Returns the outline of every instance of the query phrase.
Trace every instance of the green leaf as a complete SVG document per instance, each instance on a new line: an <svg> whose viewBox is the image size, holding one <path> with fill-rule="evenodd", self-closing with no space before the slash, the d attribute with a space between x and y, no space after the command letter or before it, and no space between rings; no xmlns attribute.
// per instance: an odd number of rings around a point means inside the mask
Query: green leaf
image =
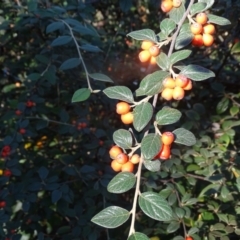
<svg viewBox="0 0 240 240"><path fill-rule="evenodd" d="M238 114L239 112L239 107L235 105L230 108L230 112L231 116L234 116Z"/></svg>
<svg viewBox="0 0 240 240"><path fill-rule="evenodd" d="M122 173L118 173L109 183L107 187L107 190L112 193L123 193L129 190L134 186L136 181L136 177L133 173L127 172L120 172Z"/></svg>
<svg viewBox="0 0 240 240"><path fill-rule="evenodd" d="M224 112L228 109L229 104L229 100L228 98L224 98L219 102L218 103L216 109L217 113L220 114Z"/></svg>
<svg viewBox="0 0 240 240"><path fill-rule="evenodd" d="M175 129L173 132L175 136L176 137L174 142L177 143L182 144L187 146L191 146L195 144L196 144L196 139L194 135L189 131L183 128L177 128L179 129Z"/></svg>
<svg viewBox="0 0 240 240"><path fill-rule="evenodd" d="M56 189L57 190L52 191L51 196L52 203L55 203L59 201L57 200L60 200L62 196L62 192L61 191Z"/></svg>
<svg viewBox="0 0 240 240"><path fill-rule="evenodd" d="M130 149L132 146L133 141L132 134L128 131L124 129L120 129L116 131L115 131L113 135L113 141L119 146L124 149Z"/></svg>
<svg viewBox="0 0 240 240"><path fill-rule="evenodd" d="M188 232L189 237L190 236L200 231L199 230L197 227L193 227L189 229Z"/></svg>
<svg viewBox="0 0 240 240"><path fill-rule="evenodd" d="M120 7L123 12L128 12L132 6L132 0L120 0Z"/></svg>
<svg viewBox="0 0 240 240"><path fill-rule="evenodd" d="M239 121L227 120L229 121L224 121L222 125L223 130L226 131L236 126L239 126L240 124L240 119Z"/></svg>
<svg viewBox="0 0 240 240"><path fill-rule="evenodd" d="M235 43L231 50L231 53L236 54L236 53L240 53L240 42L236 42L238 43Z"/></svg>
<svg viewBox="0 0 240 240"><path fill-rule="evenodd" d="M41 74L37 73L32 73L30 74L26 77L32 81L36 81L40 79L41 78Z"/></svg>
<svg viewBox="0 0 240 240"><path fill-rule="evenodd" d="M176 26L175 22L171 19L167 19L169 18L165 19L162 22L161 20L160 27L160 28L164 35L168 36L176 27Z"/></svg>
<svg viewBox="0 0 240 240"><path fill-rule="evenodd" d="M169 76L169 74L168 72L160 71L155 71L155 72L146 76L141 82L139 87L136 91L136 95L139 96L147 95L150 96L154 95L162 91L163 90L163 86L162 83L165 78Z"/></svg>
<svg viewBox="0 0 240 240"><path fill-rule="evenodd" d="M187 50L183 50L175 52L170 56L170 58L171 65L174 65L175 63L180 61L189 57L192 52L193 51Z"/></svg>
<svg viewBox="0 0 240 240"><path fill-rule="evenodd" d="M191 79L192 80L197 81L201 81L215 76L214 72L211 71L205 68L198 65L196 65L190 64L182 69L181 74Z"/></svg>
<svg viewBox="0 0 240 240"><path fill-rule="evenodd" d="M106 228L115 228L121 225L128 220L128 219L130 215L129 211L126 210L120 207L115 206L111 206L106 208L100 212L91 219L92 222Z"/></svg>
<svg viewBox="0 0 240 240"><path fill-rule="evenodd" d="M152 192L143 192L139 197L139 205L143 212L148 216L156 220L161 221L167 221L171 220L172 216L172 210L171 208L165 199L162 198L159 194Z"/></svg>
<svg viewBox="0 0 240 240"><path fill-rule="evenodd" d="M31 0L27 2L28 11L31 12L37 10L38 3L37 0Z"/></svg>
<svg viewBox="0 0 240 240"><path fill-rule="evenodd" d="M208 196L217 192L218 192L221 186L221 184L219 183L212 183L214 184L210 184L203 189L202 190L199 195L198 198L200 198L204 196Z"/></svg>
<svg viewBox="0 0 240 240"><path fill-rule="evenodd" d="M112 99L116 99L128 102L128 103L132 103L134 102L133 95L130 89L124 86L112 86L114 87L109 87L102 91L108 96L108 97Z"/></svg>
<svg viewBox="0 0 240 240"><path fill-rule="evenodd" d="M190 12L192 16L198 13L203 12L207 5L207 4L202 2L198 2L198 3L193 4L190 9Z"/></svg>
<svg viewBox="0 0 240 240"><path fill-rule="evenodd" d="M144 165L146 168L147 169L152 172L156 172L160 171L161 164L162 163L158 160L149 161L151 160L146 160L142 163L144 163Z"/></svg>
<svg viewBox="0 0 240 240"><path fill-rule="evenodd" d="M141 151L143 155L145 161L146 160L150 160L154 158L158 153L159 152L162 145L160 139L160 137L161 136L150 133L152 134L149 134L142 139L141 146Z"/></svg>
<svg viewBox="0 0 240 240"><path fill-rule="evenodd" d="M59 69L61 70L65 70L74 68L78 66L81 62L79 58L71 58L67 60L62 63Z"/></svg>
<svg viewBox="0 0 240 240"><path fill-rule="evenodd" d="M130 236L129 236L127 240L150 240L145 234L137 232L134 233Z"/></svg>
<svg viewBox="0 0 240 240"><path fill-rule="evenodd" d="M84 101L89 98L89 97L91 93L89 89L87 88L82 88L80 89L79 89L76 91L75 92L73 95L71 102L79 102Z"/></svg>
<svg viewBox="0 0 240 240"><path fill-rule="evenodd" d="M59 46L64 45L68 43L72 40L72 37L68 36L60 36L54 40L53 41L51 44L51 46Z"/></svg>
<svg viewBox="0 0 240 240"><path fill-rule="evenodd" d="M83 44L85 45L81 45L80 48L86 51L91 52L102 52L102 50L97 46L89 44Z"/></svg>
<svg viewBox="0 0 240 240"><path fill-rule="evenodd" d="M182 208L177 207L176 209L175 207L175 212L178 218L180 218L180 219L184 217L185 213L184 209Z"/></svg>
<svg viewBox="0 0 240 240"><path fill-rule="evenodd" d="M231 23L228 19L214 15L210 14L206 15L208 16L208 21L209 23L213 23L218 25L222 25L221 26L232 24Z"/></svg>
<svg viewBox="0 0 240 240"><path fill-rule="evenodd" d="M61 22L54 22L50 24L49 24L46 29L46 33L48 34L49 33L60 29L63 28L64 24Z"/></svg>
<svg viewBox="0 0 240 240"><path fill-rule="evenodd" d="M96 80L107 82L113 82L113 80L106 75L101 73L93 73L88 75L90 76L90 77Z"/></svg>
<svg viewBox="0 0 240 240"><path fill-rule="evenodd" d="M170 62L168 57L167 56L164 52L161 52L156 58L156 62L161 69L164 70L168 70L170 66Z"/></svg>
<svg viewBox="0 0 240 240"><path fill-rule="evenodd" d="M191 109L189 111L188 109L185 113L187 117L191 120L199 121L200 119L200 115L195 111Z"/></svg>
<svg viewBox="0 0 240 240"><path fill-rule="evenodd" d="M169 14L170 18L171 19L177 24L179 23L183 16L186 10L184 4L181 4L181 6L177 8L173 8L170 12Z"/></svg>
<svg viewBox="0 0 240 240"><path fill-rule="evenodd" d="M149 29L143 29L141 30L133 31L127 34L127 36L129 36L133 38L134 39L142 41L143 40L150 40L148 41L156 42L156 36L153 30Z"/></svg>
<svg viewBox="0 0 240 240"><path fill-rule="evenodd" d="M166 230L168 233L172 233L176 231L180 228L180 223L175 221L172 221L168 226Z"/></svg>
<svg viewBox="0 0 240 240"><path fill-rule="evenodd" d="M184 32L179 32L181 33L177 36L175 45L175 49L177 50L182 48L188 45L192 42L193 36L193 35L190 31L186 32L188 31Z"/></svg>
<svg viewBox="0 0 240 240"><path fill-rule="evenodd" d="M148 102L144 102L146 103L141 103L141 104L136 106L133 111L134 117L133 125L135 129L139 132L144 129L151 119L153 114L153 109L152 105Z"/></svg>
<svg viewBox="0 0 240 240"><path fill-rule="evenodd" d="M200 0L197 2L206 3L207 4L206 8L203 10L206 10L210 8L211 6L212 8L213 3L214 5L215 0Z"/></svg>
<svg viewBox="0 0 240 240"><path fill-rule="evenodd" d="M168 107L163 107L156 115L156 121L158 125L166 125L175 123L180 119L182 115L180 111L176 109Z"/></svg>

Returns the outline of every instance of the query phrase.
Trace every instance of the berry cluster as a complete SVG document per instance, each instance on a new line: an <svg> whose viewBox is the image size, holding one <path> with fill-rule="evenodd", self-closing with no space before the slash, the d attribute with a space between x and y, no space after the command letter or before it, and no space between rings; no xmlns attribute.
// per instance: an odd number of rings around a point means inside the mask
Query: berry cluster
<svg viewBox="0 0 240 240"><path fill-rule="evenodd" d="M3 147L1 154L1 156L5 158L6 157L10 155L11 150L10 146L7 145Z"/></svg>
<svg viewBox="0 0 240 240"><path fill-rule="evenodd" d="M161 10L166 13L171 11L173 7L174 9L174 7L176 8L180 7L182 3L182 0L162 0L161 5Z"/></svg>
<svg viewBox="0 0 240 240"><path fill-rule="evenodd" d="M207 14L202 12L202 13L197 14L195 23L191 24L191 31L194 35L192 42L192 45L195 46L199 47L204 45L204 46L208 47L212 45L214 41L214 39L213 35L215 32L215 27L213 24L207 23L208 19Z"/></svg>
<svg viewBox="0 0 240 240"><path fill-rule="evenodd" d="M139 54L139 58L141 62L146 62L150 60L151 65L156 63L156 57L160 54L160 50L158 46L156 46L153 42L145 40L144 40L141 45L142 50Z"/></svg>
<svg viewBox="0 0 240 240"><path fill-rule="evenodd" d="M174 141L175 138L173 133L171 132L164 132L161 137L162 145L162 146L159 152L155 157L154 159L159 159L166 160L170 158L171 152L171 145Z"/></svg>
<svg viewBox="0 0 240 240"><path fill-rule="evenodd" d="M186 77L182 75L178 75L175 79L170 77L166 78L163 82L164 89L163 90L161 94L162 98L163 98L168 101L173 100L171 99L179 100L183 99L183 98L185 95L185 90L191 90L192 88L192 81Z"/></svg>
<svg viewBox="0 0 240 240"><path fill-rule="evenodd" d="M128 103L124 102L121 102L117 103L116 107L116 111L120 116L121 114L121 119L124 124L131 124L133 121L133 117L134 117L132 112L130 112L131 108L131 107Z"/></svg>
<svg viewBox="0 0 240 240"><path fill-rule="evenodd" d="M109 154L112 159L111 166L114 171L119 172L133 172L134 168L134 164L138 164L140 160L140 156L137 154L132 155L129 159L129 156L125 153L123 152L121 148L116 145L110 149Z"/></svg>

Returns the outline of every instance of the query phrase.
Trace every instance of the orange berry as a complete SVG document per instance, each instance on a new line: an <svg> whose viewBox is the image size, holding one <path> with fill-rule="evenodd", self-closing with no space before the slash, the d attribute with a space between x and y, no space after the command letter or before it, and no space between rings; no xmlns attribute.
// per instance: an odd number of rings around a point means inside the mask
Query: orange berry
<svg viewBox="0 0 240 240"><path fill-rule="evenodd" d="M159 158L163 160L165 160L169 159L169 158L171 154L171 150L170 152L171 148L171 145L165 145L163 144L161 149L158 154L153 158L155 159L159 159Z"/></svg>
<svg viewBox="0 0 240 240"><path fill-rule="evenodd" d="M167 88L165 88L162 92L161 94L162 98L163 98L168 101L172 100L173 96L173 89Z"/></svg>
<svg viewBox="0 0 240 240"><path fill-rule="evenodd" d="M121 115L121 119L124 124L131 124L133 121L133 113L131 112L127 112L129 113L123 114Z"/></svg>
<svg viewBox="0 0 240 240"><path fill-rule="evenodd" d="M188 236L188 238L187 236L185 240L193 240L193 238Z"/></svg>
<svg viewBox="0 0 240 240"><path fill-rule="evenodd" d="M202 12L203 13L198 13L196 17L196 22L202 25L206 24L208 20L207 14Z"/></svg>
<svg viewBox="0 0 240 240"><path fill-rule="evenodd" d="M140 52L139 55L139 60L142 62L147 62L149 60L151 56L148 50L144 50Z"/></svg>
<svg viewBox="0 0 240 240"><path fill-rule="evenodd" d="M119 102L118 104L117 102L116 108L116 112L119 114L125 114L129 112L131 108L129 104L125 102Z"/></svg>
<svg viewBox="0 0 240 240"><path fill-rule="evenodd" d="M133 172L134 168L134 164L132 162L128 161L128 162L122 165L121 171L124 172Z"/></svg>
<svg viewBox="0 0 240 240"><path fill-rule="evenodd" d="M120 172L122 168L122 164L119 164L115 158L111 163L111 165L112 169L116 172Z"/></svg>
<svg viewBox="0 0 240 240"><path fill-rule="evenodd" d="M181 6L182 2L182 0L173 0L172 3L173 3L173 7L177 8Z"/></svg>
<svg viewBox="0 0 240 240"><path fill-rule="evenodd" d="M203 44L203 36L201 34L197 34L196 36L195 34L192 40L192 45L194 46L201 47Z"/></svg>
<svg viewBox="0 0 240 240"><path fill-rule="evenodd" d="M171 132L164 132L162 135L161 139L163 144L166 145L171 145L173 143L174 139L175 138L173 133Z"/></svg>
<svg viewBox="0 0 240 240"><path fill-rule="evenodd" d="M211 34L211 35L215 33L215 26L212 24L205 24L203 27L203 33L207 34Z"/></svg>
<svg viewBox="0 0 240 240"><path fill-rule="evenodd" d="M160 51L160 50L155 44L153 47L152 45L149 49L149 52L151 56L155 57L159 55Z"/></svg>
<svg viewBox="0 0 240 240"><path fill-rule="evenodd" d="M154 43L150 41L146 40L144 40L141 45L141 48L144 50L148 50L150 47L154 45Z"/></svg>
<svg viewBox="0 0 240 240"><path fill-rule="evenodd" d="M190 79L188 83L183 89L186 90L191 90L192 88L192 81Z"/></svg>
<svg viewBox="0 0 240 240"><path fill-rule="evenodd" d="M134 164L138 164L140 161L140 156L138 154L134 154L130 159L131 160L128 160Z"/></svg>
<svg viewBox="0 0 240 240"><path fill-rule="evenodd" d="M151 56L150 60L150 64L155 65L156 63L156 58L152 56Z"/></svg>
<svg viewBox="0 0 240 240"><path fill-rule="evenodd" d="M170 88L171 89L175 88L176 84L174 79L170 77L167 77L167 78L163 80L163 86L166 88Z"/></svg>
<svg viewBox="0 0 240 240"><path fill-rule="evenodd" d="M197 34L201 34L203 30L203 29L202 25L198 23L193 23L195 24L192 24L190 28L192 33L195 35Z"/></svg>
<svg viewBox="0 0 240 240"><path fill-rule="evenodd" d="M214 37L210 34L203 34L203 42L204 46L207 46L208 47L212 45L214 41Z"/></svg>
<svg viewBox="0 0 240 240"><path fill-rule="evenodd" d="M175 80L176 86L178 86L182 88L186 86L187 86L187 85L189 81L190 80L186 77L182 75L178 75Z"/></svg>
<svg viewBox="0 0 240 240"><path fill-rule="evenodd" d="M116 145L114 146L109 150L109 154L112 159L115 159L121 152L122 154L122 149Z"/></svg>
<svg viewBox="0 0 240 240"><path fill-rule="evenodd" d="M183 89L184 88L182 88L178 86L174 88L173 91L173 99L178 100L180 100L184 98L185 93Z"/></svg>
<svg viewBox="0 0 240 240"><path fill-rule="evenodd" d="M173 4L171 0L163 0L161 4L161 7L162 11L166 13L167 12L171 11L172 7L173 9Z"/></svg>
<svg viewBox="0 0 240 240"><path fill-rule="evenodd" d="M120 164L124 164L124 163L128 162L129 158L127 154L123 153L119 153L121 154L118 154L115 160Z"/></svg>

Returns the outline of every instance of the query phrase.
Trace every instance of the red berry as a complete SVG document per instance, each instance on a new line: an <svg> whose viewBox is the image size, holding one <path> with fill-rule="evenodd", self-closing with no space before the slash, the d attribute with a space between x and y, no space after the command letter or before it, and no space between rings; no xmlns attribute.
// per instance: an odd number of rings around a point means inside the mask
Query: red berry
<svg viewBox="0 0 240 240"><path fill-rule="evenodd" d="M0 208L4 208L6 206L6 202L4 201L0 201Z"/></svg>
<svg viewBox="0 0 240 240"><path fill-rule="evenodd" d="M3 176L10 177L12 174L13 173L9 170L4 170L3 172Z"/></svg>
<svg viewBox="0 0 240 240"><path fill-rule="evenodd" d="M26 133L26 129L22 128L19 130L20 135L21 134L25 134Z"/></svg>

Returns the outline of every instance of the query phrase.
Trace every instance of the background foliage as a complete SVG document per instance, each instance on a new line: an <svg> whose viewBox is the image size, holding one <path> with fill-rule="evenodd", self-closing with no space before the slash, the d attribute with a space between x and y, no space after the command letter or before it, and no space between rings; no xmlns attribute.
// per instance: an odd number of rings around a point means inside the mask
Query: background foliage
<svg viewBox="0 0 240 240"><path fill-rule="evenodd" d="M134 91L138 86L140 81L150 69L138 62L139 43L127 38L126 34L134 30L149 28L159 32L159 23L165 16L159 9L159 1L116 1L112 0L92 1L9 1L5 0L0 2L0 82L1 88L0 135L1 139L0 147L10 146L11 150L7 156L3 156L2 149L0 167L3 171L10 170L11 176L0 172L0 203L6 202L6 206L0 205L0 235L2 239L125 239L129 222L117 229L108 231L90 222L91 218L102 209L114 204L127 209L131 204L133 192L118 195L109 193L106 187L115 174L110 168L108 150L112 144L112 134L116 129L124 128L115 112L115 101L108 99L102 92L92 93L87 101L71 103L73 94L79 89L85 89L89 87L88 77L93 90L101 90L114 84L125 85ZM176 215L176 221L160 223L147 217L139 210L137 217L137 228L149 236L157 235L166 239L181 239L183 230L180 222L184 221L194 239L238 239L240 234L239 217L240 209L239 194L240 188L239 117L240 95L239 75L240 47L239 39L240 31L239 18L240 6L239 1L222 1L218 0L212 9L215 14L229 19L232 25L218 28L216 40L213 47L203 49L193 48L194 53L188 59L188 63L196 63L215 72L216 78L194 85L194 90L182 101L171 104L184 114L180 121L168 128L184 127L192 131L198 139L197 143L193 148L176 146L173 151L172 159L162 164L161 171L155 173L144 170L143 190L159 192L172 206ZM76 44L71 37L71 30L77 39L81 52L82 60L78 54ZM87 96L91 93L86 90L81 96ZM157 107L162 108L163 104L160 100ZM90 75L94 73L101 73L106 75Z"/></svg>

